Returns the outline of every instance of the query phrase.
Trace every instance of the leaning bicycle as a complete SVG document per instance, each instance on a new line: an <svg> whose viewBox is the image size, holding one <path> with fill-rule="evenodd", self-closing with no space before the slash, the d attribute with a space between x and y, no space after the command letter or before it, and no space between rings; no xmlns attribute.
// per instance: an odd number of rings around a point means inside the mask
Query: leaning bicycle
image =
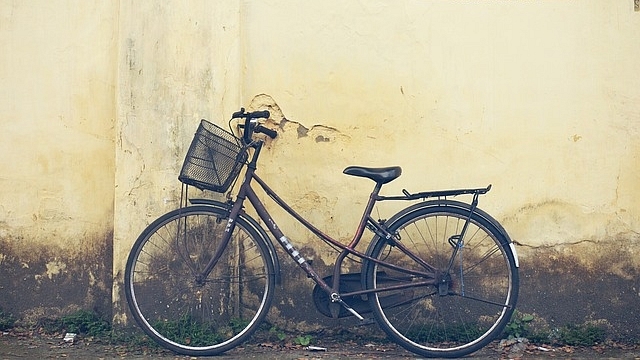
<svg viewBox="0 0 640 360"><path fill-rule="evenodd" d="M478 207L479 197L492 187L419 192L404 191L394 196L380 196L381 187L401 176L401 167L374 168L351 166L343 170L346 175L371 179L373 188L351 242L345 244L322 232L287 204L257 173L259 156L266 137L276 138L277 132L260 124L259 119L270 117L269 111L246 112L242 110L233 114L228 131L202 119L187 153L179 178L184 185L181 207L161 216L144 230L132 246L125 268L125 294L133 317L146 334L159 344L177 353L195 356L217 355L240 345L256 331L268 313L281 272L275 244L279 244L300 269L314 282L313 301L319 312L331 318L351 317L357 323L371 316L390 339L412 352L426 357L460 357L478 350L500 335L515 309L519 290L518 260L515 248L506 231L495 219ZM254 190L256 184L281 208L338 252L331 274L320 275L272 217ZM223 202L206 199L189 199L188 186L222 193L227 192L241 178L234 200ZM382 201L408 201L411 205L387 219L374 219L371 215L375 205ZM343 261L356 258L362 263L360 272L342 274ZM367 231L372 239L364 252L355 250ZM244 210L250 204L262 223L248 215ZM467 202L454 199L461 196L471 197ZM236 137L232 131L239 128L242 134Z"/></svg>

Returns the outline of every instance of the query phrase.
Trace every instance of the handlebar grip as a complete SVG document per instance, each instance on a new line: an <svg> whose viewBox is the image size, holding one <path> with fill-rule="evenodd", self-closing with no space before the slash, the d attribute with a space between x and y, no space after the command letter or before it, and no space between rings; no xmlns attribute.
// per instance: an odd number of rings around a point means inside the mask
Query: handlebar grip
<svg viewBox="0 0 640 360"><path fill-rule="evenodd" d="M267 134L266 135L273 139L277 137L277 132L274 130L259 125L255 128L255 132Z"/></svg>
<svg viewBox="0 0 640 360"><path fill-rule="evenodd" d="M263 110L265 111L256 111L248 114L252 118L264 118L268 119L270 116L270 112L267 110Z"/></svg>

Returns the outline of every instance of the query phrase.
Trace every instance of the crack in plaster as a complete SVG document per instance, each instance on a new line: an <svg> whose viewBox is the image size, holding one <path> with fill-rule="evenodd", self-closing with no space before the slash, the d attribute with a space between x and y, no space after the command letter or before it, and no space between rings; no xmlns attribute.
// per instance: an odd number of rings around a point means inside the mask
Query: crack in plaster
<svg viewBox="0 0 640 360"><path fill-rule="evenodd" d="M559 247L579 245L585 243L595 244L599 244L600 242L595 240L585 239L586 240L581 240L570 242L565 242L557 244L547 244L535 245L524 243L519 241L513 240L512 241L516 246L532 249L551 249Z"/></svg>
<svg viewBox="0 0 640 360"><path fill-rule="evenodd" d="M270 121L275 125L284 130L286 126L291 125L296 127L298 139L317 134L314 139L317 143L324 142L329 142L333 139L325 135L334 134L341 137L347 137L349 136L344 134L338 129L330 126L319 124L314 125L309 128L300 122L288 119L284 115L281 109L270 95L262 93L255 96L252 100L249 107L250 109L261 110L266 109L270 111Z"/></svg>
<svg viewBox="0 0 640 360"><path fill-rule="evenodd" d="M311 133L317 130L337 133L339 135L343 135L338 129L324 125L317 124L312 126L311 128L308 128L299 122L290 120L285 118L282 118L281 122L278 124L280 128L283 128L289 123L296 125L297 127L298 138L307 137ZM330 139L321 135L317 135L315 139L317 143L318 142L326 142L330 141Z"/></svg>

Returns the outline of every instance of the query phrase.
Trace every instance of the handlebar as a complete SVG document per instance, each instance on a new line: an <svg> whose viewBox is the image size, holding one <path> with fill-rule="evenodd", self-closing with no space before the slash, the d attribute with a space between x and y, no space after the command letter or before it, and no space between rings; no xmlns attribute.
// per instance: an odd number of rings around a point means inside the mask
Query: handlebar
<svg viewBox="0 0 640 360"><path fill-rule="evenodd" d="M232 113L232 119L245 119L244 125L239 126L244 129L242 138L245 143L248 144L251 142L251 138L253 133L262 133L268 136L273 139L277 137L277 131L264 127L257 122L257 119L264 118L268 119L270 116L270 112L267 110L262 111L246 112L244 108L242 108L237 112Z"/></svg>
<svg viewBox="0 0 640 360"><path fill-rule="evenodd" d="M261 111L247 112L246 113L244 108L241 108L240 111L233 113L232 118L241 118L250 119L265 118L269 118L271 113L267 110Z"/></svg>

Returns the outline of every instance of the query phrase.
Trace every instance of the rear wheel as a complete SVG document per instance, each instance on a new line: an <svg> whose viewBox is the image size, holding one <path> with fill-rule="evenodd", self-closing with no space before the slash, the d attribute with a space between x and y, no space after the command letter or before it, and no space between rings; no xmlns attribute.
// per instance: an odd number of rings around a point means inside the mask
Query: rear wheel
<svg viewBox="0 0 640 360"><path fill-rule="evenodd" d="M400 235L400 242L411 252L437 269L430 279L387 268L371 261L365 263L363 269L367 288L376 289L428 281L432 284L379 292L369 296L370 305L377 321L390 338L410 351L428 357L460 357L479 350L500 334L510 319L516 305L519 283L517 260L509 244L509 239L502 229L484 213L473 213L464 237L458 246L459 250L450 267L451 257L462 229L469 215L469 205L451 201L438 201L408 208L389 221L389 231ZM409 257L397 246L393 246L386 240L376 236L367 253L374 258L408 269L426 272L425 268Z"/></svg>
<svg viewBox="0 0 640 360"><path fill-rule="evenodd" d="M219 246L228 221L227 210L210 206L190 206L167 213L148 226L134 244L127 261L125 272L125 289L128 305L136 321L143 330L160 345L178 353L194 356L200 356L220 354L242 343L255 331L268 312L272 300L275 281L272 259L265 241L249 223L241 218L237 219L230 241L212 271L205 278L201 274Z"/></svg>

